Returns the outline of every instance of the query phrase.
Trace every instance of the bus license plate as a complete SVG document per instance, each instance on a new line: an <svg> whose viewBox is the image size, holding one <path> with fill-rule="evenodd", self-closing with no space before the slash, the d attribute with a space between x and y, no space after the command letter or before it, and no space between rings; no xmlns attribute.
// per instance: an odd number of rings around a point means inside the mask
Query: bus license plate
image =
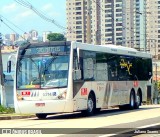
<svg viewBox="0 0 160 137"><path fill-rule="evenodd" d="M37 107L41 107L45 106L45 103L35 103L36 108Z"/></svg>

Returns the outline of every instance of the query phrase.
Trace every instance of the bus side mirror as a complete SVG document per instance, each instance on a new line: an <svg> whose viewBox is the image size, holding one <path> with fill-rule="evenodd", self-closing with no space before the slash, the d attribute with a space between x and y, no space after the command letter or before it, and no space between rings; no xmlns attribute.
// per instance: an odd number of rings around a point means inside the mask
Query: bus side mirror
<svg viewBox="0 0 160 137"><path fill-rule="evenodd" d="M8 61L7 64L7 72L10 73L11 71L11 61Z"/></svg>

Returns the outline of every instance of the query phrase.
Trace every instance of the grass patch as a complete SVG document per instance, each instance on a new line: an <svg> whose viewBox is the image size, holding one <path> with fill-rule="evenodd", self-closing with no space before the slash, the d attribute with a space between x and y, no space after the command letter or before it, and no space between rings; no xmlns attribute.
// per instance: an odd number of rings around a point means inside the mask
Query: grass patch
<svg viewBox="0 0 160 137"><path fill-rule="evenodd" d="M14 108L7 107L3 107L5 106L0 105L0 114L6 114L15 113L15 112Z"/></svg>

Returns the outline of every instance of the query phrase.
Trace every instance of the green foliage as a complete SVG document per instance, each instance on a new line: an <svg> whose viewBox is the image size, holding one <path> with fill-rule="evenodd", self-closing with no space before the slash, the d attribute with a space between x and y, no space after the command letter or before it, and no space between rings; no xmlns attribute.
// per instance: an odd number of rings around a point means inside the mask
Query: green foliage
<svg viewBox="0 0 160 137"><path fill-rule="evenodd" d="M63 34L57 33L50 33L47 37L48 40L51 41L65 41L66 39Z"/></svg>
<svg viewBox="0 0 160 137"><path fill-rule="evenodd" d="M157 87L160 92L160 81L157 82Z"/></svg>
<svg viewBox="0 0 160 137"><path fill-rule="evenodd" d="M0 106L0 112L1 114L6 113L4 114L9 113L14 113L15 112L14 108L7 107L7 108L1 105Z"/></svg>

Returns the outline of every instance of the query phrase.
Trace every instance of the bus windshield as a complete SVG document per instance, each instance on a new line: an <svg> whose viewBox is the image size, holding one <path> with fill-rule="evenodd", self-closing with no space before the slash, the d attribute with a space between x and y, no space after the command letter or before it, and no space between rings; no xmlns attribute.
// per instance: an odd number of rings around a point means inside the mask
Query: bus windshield
<svg viewBox="0 0 160 137"><path fill-rule="evenodd" d="M34 88L32 89L51 88L59 88L66 87L67 85L68 77L69 59L69 55L55 55L57 56L49 55L37 55L39 56L31 55L25 55L27 56L22 56L19 60L17 66L17 89L29 89Z"/></svg>

